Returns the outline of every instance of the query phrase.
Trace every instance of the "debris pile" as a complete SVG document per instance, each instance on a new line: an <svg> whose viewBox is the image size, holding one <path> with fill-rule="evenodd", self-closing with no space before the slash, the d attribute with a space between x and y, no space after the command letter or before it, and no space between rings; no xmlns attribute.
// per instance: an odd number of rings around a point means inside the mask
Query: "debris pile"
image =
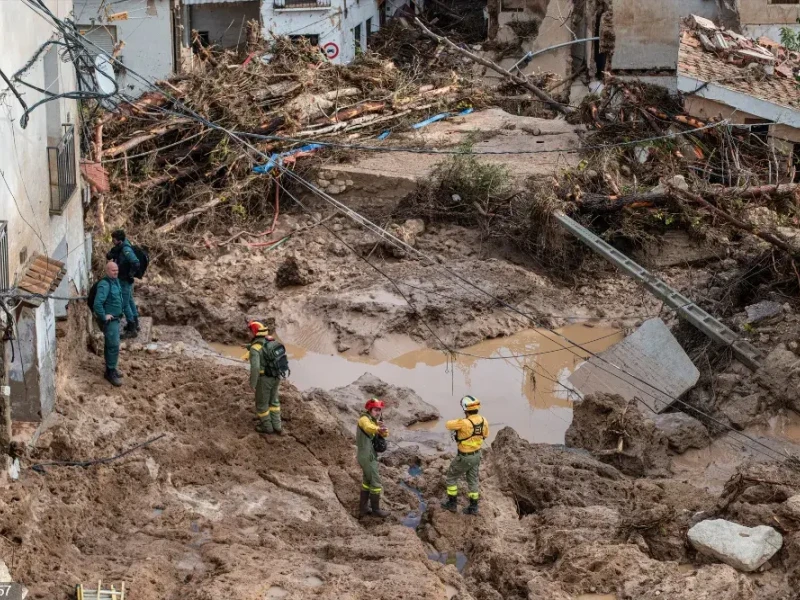
<svg viewBox="0 0 800 600"><path fill-rule="evenodd" d="M241 147L225 133L188 116L185 107L247 140L264 155L295 149L283 162L288 167L302 155L314 153L319 147L290 141L299 138L348 142L406 127L411 123L450 109L460 110L489 102L488 94L454 72L408 72L375 54L366 54L350 65L331 65L315 46L279 38L270 45L259 43L244 59L230 52L205 52L205 70L159 83L162 91L150 91L134 102L99 117L94 126L93 160L106 166L113 184L109 200L98 208L98 219L103 224L106 212L131 215L141 236L151 234L147 241L158 249L162 236L190 224L208 245L224 244L243 235L241 223L254 217L260 221L279 200L271 178L253 173L254 166L267 160Z"/></svg>

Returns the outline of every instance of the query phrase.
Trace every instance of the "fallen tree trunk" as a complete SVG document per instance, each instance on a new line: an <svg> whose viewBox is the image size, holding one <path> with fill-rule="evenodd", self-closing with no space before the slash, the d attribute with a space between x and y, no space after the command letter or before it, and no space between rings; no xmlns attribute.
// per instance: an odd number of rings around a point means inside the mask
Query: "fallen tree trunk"
<svg viewBox="0 0 800 600"><path fill-rule="evenodd" d="M356 117L366 114L380 112L386 107L386 102L382 101L367 101L351 107L341 109L330 117L321 117L314 122L318 124L327 123L334 123L348 121Z"/></svg>
<svg viewBox="0 0 800 600"><path fill-rule="evenodd" d="M700 196L696 194L674 188L671 188L677 197L683 198L688 201L702 206L735 227L756 236L770 244L786 252L791 256L795 256L799 253L787 241L777 234L772 232L763 231L759 229L754 225L742 221L722 210Z"/></svg>
<svg viewBox="0 0 800 600"><path fill-rule="evenodd" d="M661 192L650 192L639 194L633 194L622 196L586 194L579 203L579 212L590 213L600 213L613 212L627 207L632 208L662 205L671 198L672 194ZM745 188L732 187L720 188L714 188L704 191L703 195L707 198L730 197L756 198L766 196L776 196L793 194L800 189L800 184L776 184Z"/></svg>
<svg viewBox="0 0 800 600"><path fill-rule="evenodd" d="M415 22L425 35L441 44L443 44L473 61L486 67L506 77L515 84L528 90L539 99L552 108L565 115L574 113L575 109L557 101L544 91L532 84L524 78L515 75L491 61L478 56L468 51L461 48L447 38L438 35L429 30L418 18L415 18Z"/></svg>
<svg viewBox="0 0 800 600"><path fill-rule="evenodd" d="M712 189L711 193L717 196L724 195L733 195L742 197L753 198L764 196L781 195L787 195L792 194L800 189L800 184L793 183L791 184L768 185L743 188L738 188L734 187L728 188Z"/></svg>
<svg viewBox="0 0 800 600"><path fill-rule="evenodd" d="M177 228L201 214L211 209L220 204L224 200L221 198L212 198L209 202L186 213L176 218L155 230L156 234L161 235L172 232Z"/></svg>
<svg viewBox="0 0 800 600"><path fill-rule="evenodd" d="M626 208L635 208L650 207L664 204L671 199L671 195L664 193L651 193L633 194L622 196L607 196L592 194L587 194L579 203L579 212L586 213L602 213L615 212Z"/></svg>
<svg viewBox="0 0 800 600"><path fill-rule="evenodd" d="M145 142L165 134L172 130L176 127L193 122L191 119L178 119L149 130L148 132L133 138L117 146L108 149L103 152L106 157L112 157L126 152Z"/></svg>

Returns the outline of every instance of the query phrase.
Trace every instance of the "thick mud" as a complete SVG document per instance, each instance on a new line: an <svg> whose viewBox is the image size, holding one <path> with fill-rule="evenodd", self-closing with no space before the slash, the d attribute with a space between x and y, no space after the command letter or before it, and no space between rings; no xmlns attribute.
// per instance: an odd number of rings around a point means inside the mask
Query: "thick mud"
<svg viewBox="0 0 800 600"><path fill-rule="evenodd" d="M301 391L317 388L328 390L344 387L367 372L392 385L411 388L426 402L448 418L456 418L459 413L457 401L467 393L482 399L485 414L492 425L492 436L502 426L511 425L526 439L535 442L561 444L571 420L571 409L575 395L566 379L587 356L587 351L599 352L619 341L624 334L614 328L571 325L557 331L582 348L576 347L551 333L539 330L526 330L508 337L493 339L465 348L452 358L440 351L424 348L405 352L402 341L392 353L386 346L383 351L391 357L383 360L351 354L325 354L300 347L295 340L305 341L310 337L287 336L279 330L278 335L287 344L292 370L292 382ZM444 420L436 419L413 424L414 429L444 433ZM244 350L239 346L211 344L221 354L237 359L243 358Z"/></svg>

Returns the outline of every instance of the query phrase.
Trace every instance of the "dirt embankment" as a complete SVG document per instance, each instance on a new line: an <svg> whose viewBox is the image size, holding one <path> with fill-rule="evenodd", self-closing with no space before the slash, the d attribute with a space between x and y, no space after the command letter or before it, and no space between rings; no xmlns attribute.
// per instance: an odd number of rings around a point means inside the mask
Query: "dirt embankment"
<svg viewBox="0 0 800 600"><path fill-rule="evenodd" d="M283 414L289 435L281 438L259 436L253 430L252 398L242 366L222 365L207 356L125 351L122 362L127 386L112 390L100 377L99 358L78 352L67 376L59 378L59 415L23 463L106 457L165 432L166 437L115 462L84 468L48 466L43 474L25 468L18 483L0 492L0 532L8 541L1 556L12 568L12 576L29 587L33 599L67 598L78 582L125 580L132 594L143 600L235 598L399 598L487 600L548 597L563 600L585 593L615 593L622 599L659 598L788 599L800 581L800 522L782 504L800 489L800 475L778 464L749 466L720 496L701 491L689 483L665 478L632 477L603 461L603 443L588 450L528 443L509 428L501 429L483 461L481 515L473 519L438 508L448 458L432 439L423 453L401 427L436 414L412 393L367 376L343 390L298 394L290 384L284 387ZM686 543L685 531L696 519L712 515L730 518L747 525L773 524L785 534L785 544L763 573L745 575L697 555ZM389 400L388 418L401 443L389 450L382 468L386 504L395 513L387 523L354 519L361 474L355 461L352 426L359 397L378 393ZM636 448L636 436L653 431L636 412L620 422L621 403L610 400L578 413L572 441L583 444L579 432L595 426L597 414L609 413L608 423ZM429 558L432 553L458 553L467 561L463 573ZM420 523L417 532L401 523ZM668 445L657 444L665 459Z"/></svg>

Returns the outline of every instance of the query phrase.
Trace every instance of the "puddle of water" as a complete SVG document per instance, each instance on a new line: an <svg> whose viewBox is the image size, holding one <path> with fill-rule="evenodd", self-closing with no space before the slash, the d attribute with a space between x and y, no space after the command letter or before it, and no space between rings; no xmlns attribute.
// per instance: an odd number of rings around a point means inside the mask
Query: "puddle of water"
<svg viewBox="0 0 800 600"><path fill-rule="evenodd" d="M403 353L382 361L367 357L312 352L294 343L296 338L292 335L283 334L292 367L291 381L302 391L317 387L328 390L349 385L367 371L390 384L413 388L424 400L437 408L446 419L460 416L456 400L466 394L475 395L482 400L482 412L490 422L492 436L505 425L512 425L521 436L533 442L559 444L564 442L564 434L571 421L572 403L569 392L553 381L562 382L584 359L586 353L579 348L563 349L568 343L544 330L526 330L512 336L485 341L463 350L466 355L460 355L452 365L442 352L426 348ZM578 323L558 331L593 352L600 352L623 338L622 332L609 327L593 327ZM213 349L226 356L241 358L245 352L243 348L212 344ZM444 421L414 424L413 429L445 432Z"/></svg>
<svg viewBox="0 0 800 600"><path fill-rule="evenodd" d="M267 600L279 600L284 598L289 595L289 591L286 590L277 586L271 586L267 591L264 597Z"/></svg>
<svg viewBox="0 0 800 600"><path fill-rule="evenodd" d="M763 444L773 449L773 454L766 450L754 451L755 446L740 435L730 433L716 439L707 448L690 450L682 455L673 458L673 472L678 476L687 478L691 482L702 482L702 486L713 493L721 493L725 484L736 472L740 465L748 460L764 461L774 454L782 455L786 452L793 454L800 454L800 415L790 411L786 411L769 419L767 424L747 428L744 433L759 440Z"/></svg>
<svg viewBox="0 0 800 600"><path fill-rule="evenodd" d="M405 482L400 482L401 486L410 491L417 497L419 502L417 510L409 513L403 518L402 523L405 526L417 529L421 523L423 516L427 509L427 503L423 498L421 491L417 488L412 486ZM416 478L422 474L423 470L420 465L413 465L409 467L408 472L411 477Z"/></svg>
<svg viewBox="0 0 800 600"><path fill-rule="evenodd" d="M753 428L756 433L767 436L790 441L796 443L800 443L800 415L792 411L785 411L785 412L770 418L767 425Z"/></svg>
<svg viewBox="0 0 800 600"><path fill-rule="evenodd" d="M154 508L153 511L153 516L160 516L163 514L164 510L163 508Z"/></svg>
<svg viewBox="0 0 800 600"><path fill-rule="evenodd" d="M304 578L303 583L305 586L313 588L321 587L324 583L323 579L317 576L313 575L309 575Z"/></svg>
<svg viewBox="0 0 800 600"><path fill-rule="evenodd" d="M461 552L435 552L428 555L428 559L445 564L454 564L459 572L463 572L464 569L468 561L467 556Z"/></svg>

